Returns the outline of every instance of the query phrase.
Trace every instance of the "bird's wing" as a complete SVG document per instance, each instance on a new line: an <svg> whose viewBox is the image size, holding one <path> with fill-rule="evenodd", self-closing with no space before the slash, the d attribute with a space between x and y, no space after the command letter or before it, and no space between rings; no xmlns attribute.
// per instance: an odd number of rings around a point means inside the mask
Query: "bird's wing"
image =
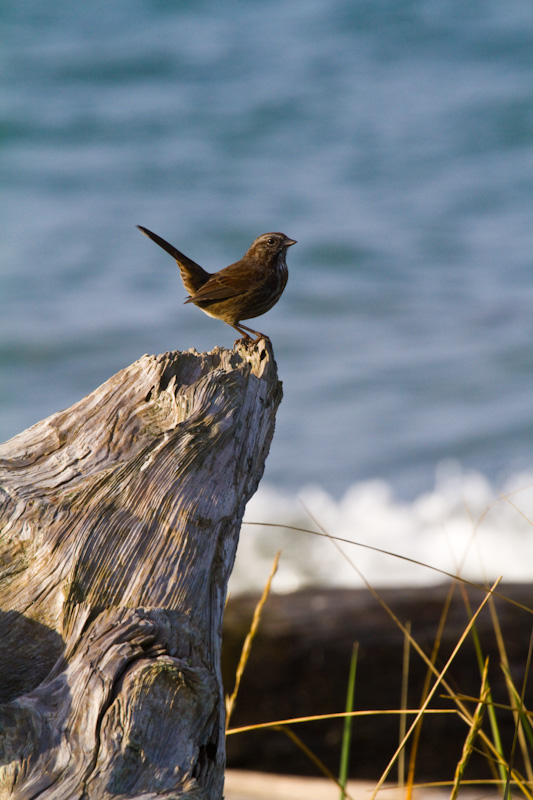
<svg viewBox="0 0 533 800"><path fill-rule="evenodd" d="M256 274L254 270L248 269L246 275L246 280L243 280L243 276L240 267L233 271L232 267L238 265L231 265L231 266L211 276L209 280L200 287L186 302L213 301L227 299L254 289L255 285L260 282L260 276Z"/></svg>

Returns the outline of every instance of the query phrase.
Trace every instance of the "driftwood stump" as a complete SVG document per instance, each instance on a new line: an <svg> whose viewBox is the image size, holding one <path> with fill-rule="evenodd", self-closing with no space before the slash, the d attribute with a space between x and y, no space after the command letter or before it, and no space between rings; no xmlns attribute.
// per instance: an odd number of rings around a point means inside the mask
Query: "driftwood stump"
<svg viewBox="0 0 533 800"><path fill-rule="evenodd" d="M222 798L225 760L223 701L220 670L221 629L227 583L233 564L244 508L259 483L270 444L281 391L271 348L263 340L252 349L177 352L141 358L72 407L45 420L0 446L0 798L62 798Z"/></svg>

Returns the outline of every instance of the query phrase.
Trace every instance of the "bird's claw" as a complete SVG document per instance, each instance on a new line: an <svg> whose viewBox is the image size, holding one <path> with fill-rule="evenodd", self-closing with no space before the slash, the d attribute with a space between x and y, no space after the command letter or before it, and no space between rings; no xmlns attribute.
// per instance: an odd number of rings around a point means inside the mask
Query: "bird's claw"
<svg viewBox="0 0 533 800"><path fill-rule="evenodd" d="M255 339L247 335L241 338L237 339L234 343L234 348L238 346L252 347L256 345L261 341L265 341L267 343L272 346L271 340L267 335L261 334Z"/></svg>
<svg viewBox="0 0 533 800"><path fill-rule="evenodd" d="M249 344L255 344L255 340L250 337L251 336L246 335L234 341L234 348L238 346L245 346L247 347L251 345Z"/></svg>

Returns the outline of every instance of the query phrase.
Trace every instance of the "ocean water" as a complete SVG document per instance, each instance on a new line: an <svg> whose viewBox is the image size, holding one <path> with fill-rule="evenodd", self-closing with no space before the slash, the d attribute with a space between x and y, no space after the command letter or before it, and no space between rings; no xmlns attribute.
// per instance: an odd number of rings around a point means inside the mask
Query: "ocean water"
<svg viewBox="0 0 533 800"><path fill-rule="evenodd" d="M211 271L237 260L259 233L278 229L299 241L288 253L289 283L280 303L256 324L272 338L285 393L263 482L247 513L247 520L317 528L475 578L532 579L533 445L533 12L530 2L407 0L209 1L131 0L127 3L7 1L3 6L3 122L0 128L1 165L0 432L2 440L77 400L143 353L233 345L234 331L181 303L185 295L174 262L134 228L137 223L156 231ZM282 590L313 582L351 583L361 578L330 542L299 532L244 526L234 578L234 588L258 588L278 545L284 550L277 584ZM374 583L433 582L440 573L351 545L348 554Z"/></svg>

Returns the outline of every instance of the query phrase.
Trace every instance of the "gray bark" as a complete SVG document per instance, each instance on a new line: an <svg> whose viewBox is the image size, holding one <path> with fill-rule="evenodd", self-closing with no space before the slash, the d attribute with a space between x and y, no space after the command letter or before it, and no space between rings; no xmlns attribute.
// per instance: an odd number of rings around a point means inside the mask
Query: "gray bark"
<svg viewBox="0 0 533 800"><path fill-rule="evenodd" d="M177 352L141 358L71 408L42 421L0 447L0 798L28 799L193 797L222 798L225 758L223 702L220 669L221 625L227 586L246 502L256 490L270 445L281 388L270 346L262 341L252 349Z"/></svg>

